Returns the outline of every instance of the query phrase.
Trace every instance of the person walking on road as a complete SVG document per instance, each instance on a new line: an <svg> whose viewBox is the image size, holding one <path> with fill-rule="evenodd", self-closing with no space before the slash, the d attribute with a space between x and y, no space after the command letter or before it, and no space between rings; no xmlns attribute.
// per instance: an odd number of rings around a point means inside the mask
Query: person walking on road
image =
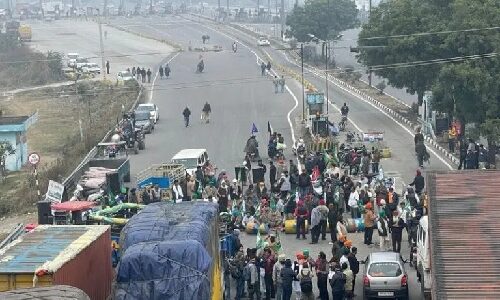
<svg viewBox="0 0 500 300"><path fill-rule="evenodd" d="M146 73L147 75L148 84L149 83L151 83L151 79L152 73L149 67Z"/></svg>
<svg viewBox="0 0 500 300"><path fill-rule="evenodd" d="M354 296L354 291L356 279L356 277L359 272L359 264L360 264L356 257L357 253L357 247L352 247L351 252L348 254L347 259L348 257L349 267L352 272L353 272L352 287L351 291Z"/></svg>
<svg viewBox="0 0 500 300"><path fill-rule="evenodd" d="M110 74L110 62L108 61L107 60L105 65L107 74Z"/></svg>
<svg viewBox="0 0 500 300"><path fill-rule="evenodd" d="M373 231L375 223L376 217L373 211L373 207L371 202L368 202L365 206L366 211L364 217L365 230L364 233L364 244L370 246L372 245L372 241Z"/></svg>
<svg viewBox="0 0 500 300"><path fill-rule="evenodd" d="M393 251L394 252L400 253L403 228L405 227L405 223L401 216L397 210L394 210L392 215L390 218L389 222L389 226L391 230L391 235Z"/></svg>
<svg viewBox="0 0 500 300"><path fill-rule="evenodd" d="M318 205L311 210L311 221L310 223L312 227L311 230L311 244L317 244L318 242L319 237L320 233L320 222L321 214L318 208Z"/></svg>
<svg viewBox="0 0 500 300"><path fill-rule="evenodd" d="M326 233L328 216L329 210L324 199L320 199L318 203L318 210L320 213L320 228L321 238L322 240L326 240ZM318 237L319 239L319 235L318 233Z"/></svg>
<svg viewBox="0 0 500 300"><path fill-rule="evenodd" d="M384 210L379 211L379 219L378 217L377 227L379 239L379 246L381 251L384 251L388 249L388 245L390 240L389 238L388 231L389 227L386 218L386 214Z"/></svg>
<svg viewBox="0 0 500 300"><path fill-rule="evenodd" d="M267 71L270 72L271 70L271 64L269 60L266 66Z"/></svg>
<svg viewBox="0 0 500 300"><path fill-rule="evenodd" d="M273 81L274 86L275 90L275 93L278 93L279 79L277 76L274 76Z"/></svg>
<svg viewBox="0 0 500 300"><path fill-rule="evenodd" d="M343 272L345 276L344 295L344 299L353 299L353 291L352 293L353 287L353 282L354 276L352 271L349 267L348 263L343 263L341 267Z"/></svg>
<svg viewBox="0 0 500 300"><path fill-rule="evenodd" d="M421 196L422 191L424 190L425 184L425 180L423 176L422 175L420 170L416 170L416 176L415 176L413 181L408 185L410 186L414 186L415 188L415 193L420 196Z"/></svg>
<svg viewBox="0 0 500 300"><path fill-rule="evenodd" d="M183 114L185 123L185 127L188 127L189 125L189 118L191 114L191 112L187 105L186 108L184 110L182 114Z"/></svg>
<svg viewBox="0 0 500 300"><path fill-rule="evenodd" d="M330 202L329 206L328 219L328 223L330 231L330 236L331 240L328 244L333 245L337 240L337 231L336 231L338 219L338 212L336 204Z"/></svg>
<svg viewBox="0 0 500 300"><path fill-rule="evenodd" d="M308 216L308 211L304 204L303 200L299 200L295 213L296 221L296 238L299 239L301 234L303 239L306 239L306 237L305 222Z"/></svg>
<svg viewBox="0 0 500 300"><path fill-rule="evenodd" d="M279 83L281 91L281 93L284 93L285 87L285 79L283 75L282 75L280 79L279 78Z"/></svg>
<svg viewBox="0 0 500 300"><path fill-rule="evenodd" d="M448 132L448 142L449 150L453 155L455 152L455 146L456 142L457 134L456 128L452 125L450 125Z"/></svg>
<svg viewBox="0 0 500 300"><path fill-rule="evenodd" d="M141 73L142 83L145 83L146 81L147 72L146 72L145 68L142 68Z"/></svg>
<svg viewBox="0 0 500 300"><path fill-rule="evenodd" d="M467 154L467 145L464 139L462 138L459 142L459 156L460 162L458 168L458 170L465 169L465 165Z"/></svg>
<svg viewBox="0 0 500 300"><path fill-rule="evenodd" d="M205 121L205 123L209 123L210 119L211 107L209 103L207 102L206 102L202 110L202 121Z"/></svg>
<svg viewBox="0 0 500 300"><path fill-rule="evenodd" d="M294 270L292 268L292 263L290 259L286 259L285 262L284 267L281 272L282 285L283 289L283 293L282 300L290 300L293 290L292 285L293 287L293 283L296 279L296 274Z"/></svg>
<svg viewBox="0 0 500 300"><path fill-rule="evenodd" d="M135 65L132 69L131 74L132 72L132 77L134 77L135 79L136 75L136 70Z"/></svg>
<svg viewBox="0 0 500 300"><path fill-rule="evenodd" d="M313 287L312 280L313 274L307 262L303 262L302 268L299 272L298 277L300 283L301 291L301 295L300 300L315 300L315 297L313 291Z"/></svg>
<svg viewBox="0 0 500 300"><path fill-rule="evenodd" d="M332 299L335 300L344 300L345 292L346 275L342 272L341 266L337 263L335 263L334 270L333 274L329 275L329 282L332 289Z"/></svg>
<svg viewBox="0 0 500 300"><path fill-rule="evenodd" d="M286 259L286 255L284 254L280 254L278 258L278 262L274 264L272 277L274 285L275 297L276 300L282 300L283 294L283 287L282 283L283 281L281 275L283 269L285 264Z"/></svg>
<svg viewBox="0 0 500 300"><path fill-rule="evenodd" d="M171 70L169 64L166 64L164 69L165 77L168 78L171 72Z"/></svg>
<svg viewBox="0 0 500 300"><path fill-rule="evenodd" d="M262 61L260 68L261 66L261 76L265 76L266 72L266 64L263 62Z"/></svg>
<svg viewBox="0 0 500 300"><path fill-rule="evenodd" d="M164 71L163 66L160 65L159 70L160 79L163 79Z"/></svg>
<svg viewBox="0 0 500 300"><path fill-rule="evenodd" d="M271 190L272 190L276 183L276 179L277 169L272 160L271 162L270 160L269 165L269 178L271 186Z"/></svg>
<svg viewBox="0 0 500 300"><path fill-rule="evenodd" d="M317 285L319 292L319 299L322 300L327 300L329 299L328 292L328 262L326 258L326 254L322 251L321 250L315 264L316 268L317 281Z"/></svg>

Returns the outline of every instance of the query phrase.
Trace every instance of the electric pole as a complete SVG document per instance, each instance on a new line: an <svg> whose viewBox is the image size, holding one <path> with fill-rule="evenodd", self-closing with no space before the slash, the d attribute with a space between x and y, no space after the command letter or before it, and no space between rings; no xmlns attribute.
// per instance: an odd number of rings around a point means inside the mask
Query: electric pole
<svg viewBox="0 0 500 300"><path fill-rule="evenodd" d="M281 0L281 10L280 14L281 22L281 36L282 40L285 34L285 23L286 19L285 12L285 4L284 0Z"/></svg>

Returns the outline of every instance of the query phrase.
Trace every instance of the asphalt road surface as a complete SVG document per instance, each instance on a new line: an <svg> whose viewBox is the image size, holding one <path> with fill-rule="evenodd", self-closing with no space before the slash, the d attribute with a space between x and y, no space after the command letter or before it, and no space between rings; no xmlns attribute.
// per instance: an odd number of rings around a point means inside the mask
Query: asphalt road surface
<svg viewBox="0 0 500 300"><path fill-rule="evenodd" d="M64 56L68 53L79 53L81 57L91 57L89 60L96 63L101 67L101 56L98 24L92 21L66 20L59 20L51 22L46 22L30 20L33 33L32 47L42 52L53 51L59 52ZM103 34L107 30L107 38L103 37L104 51L105 59L110 61L110 74L107 78L114 80L118 72L137 66L148 68L156 68L157 64L174 51L172 47L154 40L143 38L103 25Z"/></svg>
<svg viewBox="0 0 500 300"><path fill-rule="evenodd" d="M255 42L244 35L211 26L202 25L190 21L150 19L134 19L114 20L119 24L132 30L159 38L171 38L187 47L190 41L193 47L199 46L202 33L210 35L210 44L217 44L223 47L224 51L216 53L203 53L206 69L203 74L195 74L194 69L200 53L185 51L174 58L170 63L173 73L170 79L156 81L152 99L160 108L161 119L154 134L147 137L147 150L132 159L133 169L137 170L137 165L166 161L177 151L183 148L200 147L207 148L210 156L220 168L228 169L241 162L243 145L250 132L251 124L255 122L259 130L259 140L261 145L265 143L267 120L271 121L275 129L284 133L287 141L291 139L289 126L286 116L287 112L296 105L293 95L300 100L301 86L288 78L289 93L275 95L271 83L266 79L261 78L254 51L258 54L263 55L255 48ZM406 182L411 179L416 168L416 162L413 156L413 140L410 134L385 115L368 104L332 86L330 88L330 96L337 104L347 102L351 109L351 117L361 130L374 129L384 130L386 139L393 149L393 158L382 163L384 168L399 175ZM315 257L320 250L329 254L331 248L325 240L316 245L309 245L306 241L298 240L292 235L281 235L286 254L291 257L298 251L308 248ZM359 259L363 259L368 253L377 250L362 245L362 232L349 235L359 250ZM200 124L198 116L205 101L210 101L213 112L211 124ZM411 299L421 299L420 291L414 271L408 266ZM188 128L183 127L181 111L188 104L194 115L192 125ZM282 54L267 48L275 61L293 67ZM241 45L237 53L228 51L234 38L250 47L248 49ZM438 159L432 159L431 169L447 169L446 165ZM252 246L255 242L255 236L243 234L242 239L246 246ZM301 117L300 104L291 115L292 124ZM320 86L324 80L307 74L307 79ZM362 293L360 276L358 276L356 293L361 300ZM403 243L403 256L408 259L409 253L407 243ZM338 114L331 105L332 118ZM247 82L242 82L240 78L253 78ZM217 30L225 30L222 34Z"/></svg>
<svg viewBox="0 0 500 300"><path fill-rule="evenodd" d="M130 30L156 38L170 39L182 45L185 50L188 46L197 47L201 45L201 36L207 33L210 37L209 45L220 45L224 50L220 52L197 52L183 51L178 54L130 57L134 64L154 67L169 62L172 70L170 79L155 79L151 85L145 85L150 92L150 101L157 104L160 110L160 120L154 132L146 137L146 149L131 158L132 175L153 163L168 162L177 151L186 148L206 148L211 158L218 166L220 172L223 168L233 175L233 167L242 163L244 143L250 134L253 122L257 125L261 155L266 158L267 124L269 120L275 130L284 134L286 143L291 147L292 135L290 124L295 126L301 118L301 86L287 76L287 92L276 94L269 78L261 76L256 57L265 54L255 46L256 41L242 33L177 17L162 18L154 17L147 19L139 17L130 19L114 19L113 24L126 27ZM413 153L413 139L410 133L372 106L330 84L330 98L337 104L347 102L351 109L350 117L360 130L383 130L387 142L393 151L393 158L382 162L383 169L396 173L404 181L409 182L416 168L416 162ZM310 245L302 240L296 240L294 235L282 235L282 242L288 257L307 247L315 257L320 249L329 255L331 248L325 240L316 245ZM144 39L128 34L123 42L130 46L121 53L150 51ZM84 50L74 50L73 44L64 36L57 36L60 40L47 42L48 38L40 39L48 44L47 48L67 52L79 51L85 54ZM87 33L88 40L81 42L81 49L89 49L89 55L99 52L98 36ZM363 259L368 253L376 249L362 246L362 232L348 236L359 249L359 259ZM274 64L283 64L296 71L297 67L278 51L267 48ZM417 286L415 273L409 270L410 299L421 299L420 290ZM206 100L212 105L212 112L210 124L201 124L200 118L201 110ZM192 112L190 127L185 128L181 112L188 105ZM429 169L446 169L447 165L433 155ZM320 88L325 80L308 72L306 78ZM195 73L195 67L202 54L205 64L205 71L200 74ZM255 242L255 236L243 234L242 238L245 245L251 247ZM241 42L238 52L234 53L230 50L233 40ZM356 294L361 299L361 279L358 275ZM408 258L408 246L403 242L403 257ZM330 106L333 120L339 116L334 107ZM83 32L78 25L72 24L72 32ZM108 39L116 33L108 30ZM357 129L350 125L350 130Z"/></svg>

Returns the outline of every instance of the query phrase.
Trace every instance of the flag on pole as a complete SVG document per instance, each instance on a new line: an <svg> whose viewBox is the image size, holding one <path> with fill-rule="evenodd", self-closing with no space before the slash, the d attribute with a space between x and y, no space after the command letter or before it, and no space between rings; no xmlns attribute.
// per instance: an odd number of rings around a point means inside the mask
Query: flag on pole
<svg viewBox="0 0 500 300"><path fill-rule="evenodd" d="M268 132L271 136L273 132L273 129L269 121L268 122L267 126L268 124Z"/></svg>
<svg viewBox="0 0 500 300"><path fill-rule="evenodd" d="M252 125L251 133L253 136L253 134L258 132L258 130L254 122Z"/></svg>

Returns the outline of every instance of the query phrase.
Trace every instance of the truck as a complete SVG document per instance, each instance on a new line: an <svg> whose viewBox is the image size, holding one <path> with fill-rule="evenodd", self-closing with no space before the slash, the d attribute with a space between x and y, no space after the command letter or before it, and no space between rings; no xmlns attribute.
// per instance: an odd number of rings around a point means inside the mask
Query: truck
<svg viewBox="0 0 500 300"><path fill-rule="evenodd" d="M500 210L498 204L498 186L500 186L500 170L468 170L464 171L436 171L430 172L426 175L427 205L427 214L420 219L417 234L417 257L415 267L423 295L425 299L500 299L500 285L498 281L500 274L500 257L495 254L498 250L498 242L500 238L500 232L497 221Z"/></svg>
<svg viewBox="0 0 500 300"><path fill-rule="evenodd" d="M136 299L168 299L172 300L193 299L219 300L223 298L222 294L223 288L221 271L222 267L220 251L218 207L216 203L195 200L181 203L163 202L152 203L148 205L130 219L122 230L120 238L120 262L116 269L116 282L113 294L115 300Z"/></svg>
<svg viewBox="0 0 500 300"><path fill-rule="evenodd" d="M8 291L26 288L47 287L55 285L70 285L81 290L93 300L107 300L110 294L113 277L111 258L111 245L110 226L106 225L39 225L33 230L14 241L2 250L0 254L0 292Z"/></svg>
<svg viewBox="0 0 500 300"><path fill-rule="evenodd" d="M19 37L21 41L31 41L32 37L32 31L31 26L30 26L26 24L21 24L18 29Z"/></svg>
<svg viewBox="0 0 500 300"><path fill-rule="evenodd" d="M166 163L164 164L155 164L150 166L137 174L137 187L140 189L150 185L158 185L161 189L165 189L170 188L171 184L176 180L180 180L185 177L186 171L185 167L181 164L170 164Z"/></svg>

